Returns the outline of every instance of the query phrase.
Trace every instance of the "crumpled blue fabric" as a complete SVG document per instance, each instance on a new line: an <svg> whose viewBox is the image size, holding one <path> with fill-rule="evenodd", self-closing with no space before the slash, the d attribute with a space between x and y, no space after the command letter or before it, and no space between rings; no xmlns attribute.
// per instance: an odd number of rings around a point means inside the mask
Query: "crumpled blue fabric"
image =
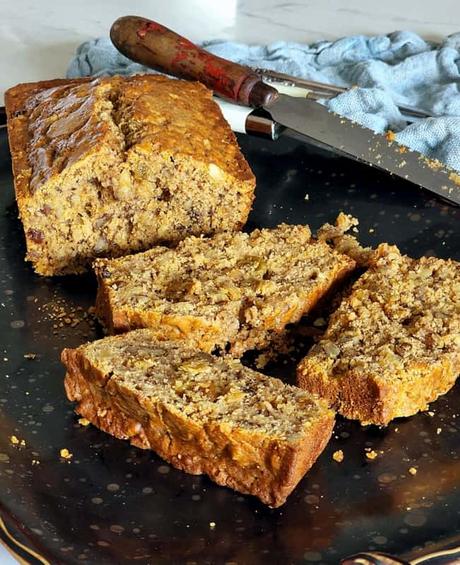
<svg viewBox="0 0 460 565"><path fill-rule="evenodd" d="M397 141L430 157L435 158L460 171L460 32L449 36L440 44L429 43L416 34L408 31L399 31L383 36L352 36L333 41L321 41L309 45L281 41L262 46L254 46L228 41L213 41L202 43L203 47L215 54L250 66L267 68L300 77L354 88L323 103L333 111L350 118L379 133L389 130L396 132ZM119 74L125 75L152 71L127 59L114 48L108 38L97 38L79 46L67 72L67 77L96 76ZM434 117L408 124L398 109L398 105L419 107Z"/></svg>

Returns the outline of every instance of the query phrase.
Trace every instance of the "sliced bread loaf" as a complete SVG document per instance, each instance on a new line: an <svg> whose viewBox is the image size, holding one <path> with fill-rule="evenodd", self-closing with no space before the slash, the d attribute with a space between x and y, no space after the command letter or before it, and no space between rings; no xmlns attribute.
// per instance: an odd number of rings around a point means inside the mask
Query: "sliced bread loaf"
<svg viewBox="0 0 460 565"><path fill-rule="evenodd" d="M276 228L256 230L251 233L219 234L211 238L190 237L181 242L176 249L158 247L143 253L114 260L99 259L94 264L99 286L96 307L97 313L110 332L121 332L136 328L149 327L156 331L159 339L185 339L193 346L208 352L217 347L223 349L230 345L232 354L239 356L246 350L267 345L273 335L282 332L287 324L295 322L311 309L326 292L354 269L355 261L333 250L326 243L312 240L309 227L296 225L281 225Z"/></svg>
<svg viewBox="0 0 460 565"><path fill-rule="evenodd" d="M364 424L386 425L394 418L415 414L453 386L460 370L460 264L452 260L443 260L431 257L414 259L401 255L397 248L382 244L377 250L371 267L354 285L351 293L332 316L325 334L298 366L298 382L301 387L325 398L341 414L349 418L359 420Z"/></svg>
<svg viewBox="0 0 460 565"><path fill-rule="evenodd" d="M151 448L176 467L192 474L206 474L217 483L259 497L264 503L275 507L281 505L322 451L332 432L334 415L325 402L302 390L256 372L231 359L224 359L189 349L180 342L159 342L149 329L106 338L74 349L64 349L62 359L67 368L65 383L68 399L78 402L76 411L102 430L142 448Z"/></svg>

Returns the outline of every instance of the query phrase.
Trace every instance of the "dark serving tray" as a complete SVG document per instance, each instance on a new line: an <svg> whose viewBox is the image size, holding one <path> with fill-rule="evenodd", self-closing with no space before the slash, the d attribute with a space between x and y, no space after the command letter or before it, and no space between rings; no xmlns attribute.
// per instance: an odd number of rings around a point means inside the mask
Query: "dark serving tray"
<svg viewBox="0 0 460 565"><path fill-rule="evenodd" d="M451 543L460 535L459 385L433 405L431 411L396 421L386 429L362 428L356 423L339 419L331 443L282 508L271 510L254 499L213 484L209 479L177 471L151 452L134 448L89 426L81 426L63 392L64 370L58 358L61 350L101 335L86 319L73 328L58 313L81 307L86 309L94 302L95 288L93 277L40 278L24 261L24 241L15 206L6 133L0 131L0 337L0 529L3 539L26 563L187 563L191 564L336 563L348 554L371 549L406 556L416 555L421 548ZM427 254L460 259L459 210L435 199L416 187L355 163L325 154L290 140L274 142L240 136L240 144L258 178L257 199L247 227L273 226L280 222L309 223L314 229L326 221L333 221L341 209L360 218L360 239L367 245L389 240L414 257ZM282 362L269 370L292 380L294 365ZM338 464L331 457L338 448L344 451L344 461ZM74 454L70 462L59 457L62 447ZM365 458L366 447L379 453L375 461ZM13 446L11 435L26 443ZM408 472L411 467L418 469L415 476Z"/></svg>

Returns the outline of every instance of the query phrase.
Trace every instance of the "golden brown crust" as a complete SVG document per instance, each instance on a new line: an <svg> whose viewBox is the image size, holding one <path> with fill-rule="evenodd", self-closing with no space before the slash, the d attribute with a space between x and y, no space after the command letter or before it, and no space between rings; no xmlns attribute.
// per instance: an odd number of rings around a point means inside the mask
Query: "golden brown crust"
<svg viewBox="0 0 460 565"><path fill-rule="evenodd" d="M401 256L397 248L383 244L375 252L369 269L355 284L351 292L332 316L325 334L298 366L297 375L299 386L324 398L344 416L359 420L364 424L387 425L393 418L409 416L427 408L428 404L449 390L454 384L460 369L460 265L454 261L426 257L416 260Z"/></svg>
<svg viewBox="0 0 460 565"><path fill-rule="evenodd" d="M310 362L307 358L299 364L297 375L297 382L300 387L325 399L343 416L354 420L358 420L364 425L373 424L385 426L394 418L411 416L420 411L427 409L429 404L450 390L455 383L459 371L447 360L437 366L421 365L401 375L401 379L393 384L380 381L372 375L364 376L357 371L347 373L342 379L335 381L325 376L323 365Z"/></svg>
<svg viewBox="0 0 460 565"><path fill-rule="evenodd" d="M12 158L12 164L16 197L20 201L27 197L29 191L30 169L31 169L28 157L28 146L30 138L27 115L28 114L27 105L28 101L37 94L45 90L70 85L75 85L88 82L92 79L86 78L80 79L56 79L31 83L21 83L9 89L5 92L5 107L8 123L8 133L9 145Z"/></svg>
<svg viewBox="0 0 460 565"><path fill-rule="evenodd" d="M58 80L19 85L7 91L5 98L17 201L26 236L28 255L38 273L48 275L82 272L91 260L100 255L118 256L162 242L176 242L191 233L210 233L241 228L246 221L253 199L255 179L237 144L235 137L207 89L200 84L173 80L153 75L92 79Z"/></svg>
<svg viewBox="0 0 460 565"><path fill-rule="evenodd" d="M215 165L214 172L219 175L217 167L236 178L245 181L254 181L254 175L238 148L236 137L221 114L212 98L212 92L201 83L175 80L160 76L144 75L137 75L123 80L123 84L118 103L122 110L119 115L121 127L125 129L125 134L128 145L139 145L139 149L143 149L145 145L158 147L158 151L189 156L202 163ZM174 116L178 120L171 123L171 105L174 105Z"/></svg>
<svg viewBox="0 0 460 565"><path fill-rule="evenodd" d="M235 135L212 100L212 93L203 84L169 79L165 77L152 75L137 75L129 78L118 77L97 79L84 78L78 79L57 79L32 83L22 83L7 90L5 94L5 104L9 126L8 133L13 159L13 166L15 175L26 169L44 169L42 176L47 177L54 173L45 169L53 165L53 161L28 162L27 149L31 134L28 128L28 116L37 105L44 104L44 110L39 117L40 121L51 118L55 109L54 101L69 95L69 87L85 86L85 92L77 93L91 98L95 86L105 83L121 89L118 105L126 108L120 118L121 124L125 129L127 145L139 145L141 150L148 146L155 146L156 150L188 155L206 164L212 163L237 179L254 181L254 176L238 147ZM175 107L175 115L183 117L181 122L171 123L168 117L172 103ZM30 190L29 183L19 182L21 196L26 196ZM87 138L86 143L90 146L96 140ZM21 153L16 159L16 147ZM45 91L47 96L36 97ZM72 147L65 150L72 152Z"/></svg>
<svg viewBox="0 0 460 565"><path fill-rule="evenodd" d="M210 421L202 424L173 409L168 404L155 402L152 397L143 396L142 391L125 385L123 381L105 374L86 357L83 347L75 350L65 349L62 354L62 359L67 368L65 386L68 398L78 403L75 411L96 426L120 439L128 439L133 445L145 449L152 449L174 466L191 474L206 474L217 483L256 496L266 504L276 507L282 504L325 447L332 433L333 413L323 409L311 422L306 433L302 433L297 439L282 440L262 433L256 427L253 432L227 424L224 416L222 422Z"/></svg>

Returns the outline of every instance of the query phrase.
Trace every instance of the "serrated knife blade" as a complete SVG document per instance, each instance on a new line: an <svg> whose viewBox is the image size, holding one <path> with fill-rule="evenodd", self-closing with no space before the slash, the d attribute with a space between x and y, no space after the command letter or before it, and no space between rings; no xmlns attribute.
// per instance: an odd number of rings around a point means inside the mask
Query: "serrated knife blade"
<svg viewBox="0 0 460 565"><path fill-rule="evenodd" d="M400 145L389 136L377 134L346 118L330 112L327 108L312 100L295 98L280 93L277 100L264 108L275 122L297 133L307 142L311 142L356 160L378 168L425 188L443 198L460 206L460 174L448 168L438 161L431 160L405 146Z"/></svg>

